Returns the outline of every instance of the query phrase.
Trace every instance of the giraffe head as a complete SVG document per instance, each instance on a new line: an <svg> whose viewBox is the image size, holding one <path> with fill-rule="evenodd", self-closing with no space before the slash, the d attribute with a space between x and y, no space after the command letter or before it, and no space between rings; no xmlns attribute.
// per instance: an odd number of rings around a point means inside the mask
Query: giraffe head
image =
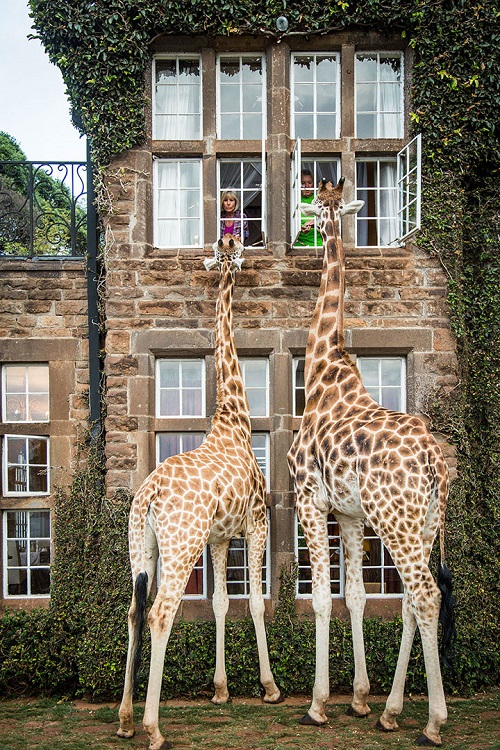
<svg viewBox="0 0 500 750"><path fill-rule="evenodd" d="M214 257L205 259L204 264L207 271L217 266L221 268L224 260L231 264L234 270L240 270L244 260L241 256L243 252L244 247L240 240L230 234L226 234L215 243L213 245Z"/></svg>
<svg viewBox="0 0 500 750"><path fill-rule="evenodd" d="M343 198L343 189L345 178L341 177L336 186L329 180L323 178L319 183L316 197L311 204L301 204L301 213L320 216L324 209L330 209L333 214L338 214L339 218L346 214L357 214L364 204L364 201L358 200L352 201L346 204Z"/></svg>

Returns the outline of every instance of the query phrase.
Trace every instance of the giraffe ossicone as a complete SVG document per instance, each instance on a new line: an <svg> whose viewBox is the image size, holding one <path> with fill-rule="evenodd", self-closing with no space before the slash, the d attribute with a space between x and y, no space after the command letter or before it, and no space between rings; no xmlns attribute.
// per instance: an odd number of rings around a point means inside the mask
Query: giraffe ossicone
<svg viewBox="0 0 500 750"><path fill-rule="evenodd" d="M310 553L312 576L312 603L316 621L316 669L312 703L301 723L319 725L326 723L325 707L329 696L329 623L331 610L330 563L327 517L332 512L339 525L345 560L345 600L350 613L355 667L351 713L360 716L368 715L369 682L366 667L362 622L366 598L362 567L364 527L365 521L379 537L391 555L405 588L402 604L403 632L393 686L377 726L385 731L394 730L403 705L404 683L416 626L420 629L428 684L429 718L418 743L441 746L440 728L447 716L438 652L438 619L443 627L442 646L449 647L454 635L454 606L451 577L444 561L444 518L448 492L448 470L439 446L420 418L382 408L365 390L358 371L344 350L343 312L345 277L345 257L340 235L341 213L357 213L363 202L342 203L343 179L335 186L323 179L319 186L313 209L319 211L324 257L320 288L307 341L305 364L305 405L301 425L287 457L295 486L297 511ZM437 586L427 564L438 531L440 536L440 563Z"/></svg>
<svg viewBox="0 0 500 750"><path fill-rule="evenodd" d="M249 606L255 627L260 667L260 679L265 691L264 702L278 703L283 699L271 673L264 622L264 602L262 592L262 562L267 536L266 494L265 481L252 449L250 414L234 340L232 305L235 269L241 265L243 246L236 238L227 235L214 246L215 262L220 271L219 293L216 306L215 357L217 376L217 404L210 431L201 446L189 452L167 458L146 478L133 499L129 519L129 550L132 574L133 592L128 618L129 640L123 696L119 711L120 725L117 735L126 738L134 736L133 707L133 687L139 664L141 636L147 602L160 560L161 573L156 595L148 615L151 638L151 661L143 725L149 736L149 750L165 750L172 745L165 740L159 729L158 715L165 651L176 613L191 573L206 544L210 545L214 578L213 607L216 625L216 658L214 703L225 703L229 698L225 666L224 643L225 618L229 604L226 581L227 554L231 538L242 535L246 538L249 575Z"/></svg>

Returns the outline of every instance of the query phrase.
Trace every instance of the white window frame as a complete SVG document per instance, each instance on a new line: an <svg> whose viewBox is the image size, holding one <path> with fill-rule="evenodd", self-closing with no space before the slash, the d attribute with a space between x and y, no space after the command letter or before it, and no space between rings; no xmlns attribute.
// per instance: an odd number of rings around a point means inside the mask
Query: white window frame
<svg viewBox="0 0 500 750"><path fill-rule="evenodd" d="M386 356L358 356L356 363L361 375L362 362L369 360L374 362L378 362L378 386L364 386L375 400L382 405L382 389L386 390L391 389L399 391L401 403L401 408L397 410L405 413L407 405L406 370L406 358L403 356ZM400 364L400 374L401 386L384 385L382 382L382 375L381 371L382 365L382 361L392 361ZM378 396L373 393L376 388L378 392Z"/></svg>
<svg viewBox="0 0 500 750"><path fill-rule="evenodd" d="M264 476L267 492L270 492L270 435L268 432L260 431L252 431L252 448L256 456L260 468ZM257 448L256 449L254 438L258 437L264 437L263 455L258 456L256 452Z"/></svg>
<svg viewBox="0 0 500 750"><path fill-rule="evenodd" d="M335 112L328 112L324 114L335 114L336 118L336 123L335 132L330 135L328 139L338 139L340 135L341 112L342 100L341 94L340 73L341 67L340 54L337 52L300 52L292 53L291 60L290 85L291 91L291 117L290 115L292 139L296 135L295 126L295 116L296 112L294 107L295 97L295 59L303 57L310 57L314 58L314 70L312 86L313 90L313 109L311 113L313 117L313 133L312 140L317 140L317 115L319 114L317 108L317 100L316 61L317 57L333 57L336 61L337 74L335 83L337 108Z"/></svg>
<svg viewBox="0 0 500 750"><path fill-rule="evenodd" d="M228 599L249 599L250 594L249 585L249 575L246 538L244 536L231 539L228 554L229 561L229 552L232 548L243 552L244 562L242 566L231 566L227 565L227 572L232 569L244 571L243 580L234 582L239 585L243 583L245 590L245 594L231 594L231 581L227 581L228 595ZM266 510L268 525L265 550L262 568L262 579L263 595L264 599L270 598L271 591L270 584L271 559L270 534L270 513L268 508ZM241 545L236 548L235 540Z"/></svg>
<svg viewBox="0 0 500 750"><path fill-rule="evenodd" d="M228 53L222 53L217 56L216 73L216 98L217 132L217 138L223 140L221 130L221 120L222 116L221 107L221 95L220 91L221 81L221 73L220 66L221 60L230 58L233 59L239 58L240 70L241 71L242 60L260 58L262 74L261 92L262 104L261 133L259 137L255 139L248 139L243 137L243 115L245 114L243 110L243 83L241 79L238 85L239 101L239 109L233 113L239 115L239 137L226 139L224 140L265 140L267 131L267 89L266 58L264 54L260 53Z"/></svg>
<svg viewBox="0 0 500 750"><path fill-rule="evenodd" d="M383 244L380 241L381 237L380 224L382 220L391 220L398 224L398 206L393 216L380 216L381 191L387 191L392 190L398 196L397 175L397 157L393 154L389 154L381 156L372 157L361 155L356 158L356 189L355 187L356 198L359 198L358 191L364 191L375 194L376 202L376 211L374 216L364 216L362 210L356 214L356 235L355 246L360 248L371 247L388 247L394 245L398 241L396 237L390 239L387 243ZM377 165L377 176L376 180L377 184L375 187L360 187L357 183L357 163L373 163ZM360 245L358 242L358 230L359 222L366 221L367 218L376 222L377 230L377 234L379 241L377 245ZM380 166L381 162L389 162L394 164L395 170L396 182L394 188L382 187L380 184Z"/></svg>
<svg viewBox="0 0 500 750"><path fill-rule="evenodd" d="M269 363L268 357L240 357L239 359L242 376L248 398L248 392L254 389L262 390L262 386L248 386L245 381L246 377L246 363L254 361L265 362L266 364L266 371L265 375L266 379L265 392L265 414L249 414L253 418L258 418L269 417L270 401Z"/></svg>
<svg viewBox="0 0 500 750"><path fill-rule="evenodd" d="M2 536L3 556L3 595L4 599L27 599L29 598L46 599L50 598L50 593L46 594L35 594L31 593L31 570L36 569L49 570L49 576L50 578L51 560L52 530L51 525L50 510L46 508L37 508L35 509L10 509L3 512ZM26 539L27 545L26 556L31 547L31 541L47 537L31 537L31 513L47 513L49 521L49 564L31 563L31 558L26 560L26 565L9 565L9 542L21 539ZM27 514L27 528L26 537L17 536L15 537L7 537L8 531L7 518L9 513L22 513ZM27 575L27 594L10 594L8 591L9 582L8 577L8 571L13 569L25 570Z"/></svg>
<svg viewBox="0 0 500 750"><path fill-rule="evenodd" d="M202 139L203 134L202 105L202 99L203 83L201 55L189 53L176 55L158 55L153 58L152 73L153 113L153 121L152 125L153 133L153 139L164 140L193 140L182 133L182 129L177 126L175 137L167 139L161 138L158 133L158 118L167 115L175 116L178 124L179 116L185 116L178 112L166 113L158 112L157 107L157 86L162 84L157 84L156 79L156 67L158 62L172 60L176 60L176 83L168 86L176 89L176 95L179 85L179 61L184 60L197 60L199 65L198 100L198 114L192 114L193 118L198 116L198 139Z"/></svg>
<svg viewBox="0 0 500 750"><path fill-rule="evenodd" d="M398 209L399 225L399 237L396 241L401 245L421 227L421 134L417 134L397 155L398 193L399 205Z"/></svg>
<svg viewBox="0 0 500 750"><path fill-rule="evenodd" d="M160 248L202 248L204 245L203 204L203 185L202 162L201 158L164 158L160 159L153 157L153 175L154 185L153 189L154 199L154 246ZM173 163L177 165L178 178L176 184L177 195L179 196L182 190L180 186L179 173L181 163L195 163L198 167L198 187L190 187L189 190L198 190L199 197L198 201L199 205L199 217L182 217L184 216L164 217L160 216L159 211L159 207L161 190L159 186L159 172L161 165L168 163ZM184 220L197 218L198 222L199 238L199 242L195 244L182 244L178 241L171 244L160 244L160 222L164 219L169 219L174 220L179 224Z"/></svg>
<svg viewBox="0 0 500 750"><path fill-rule="evenodd" d="M5 434L3 442L3 492L4 496L13 497L23 497L46 496L50 495L50 440L48 436L9 434ZM47 460L47 464L26 463L18 470L26 472L26 491L17 491L9 490L8 483L8 471L10 466L20 466L19 464L9 463L8 458L8 444L10 439L21 440L25 440L26 454L29 459L29 446L28 444L30 440L39 440L46 443ZM37 467L46 472L47 480L47 487L46 491L30 491L29 486L29 467Z"/></svg>
<svg viewBox="0 0 500 750"><path fill-rule="evenodd" d="M292 394L293 398L292 413L294 417L299 417L303 416L297 412L296 394L300 390L304 392L304 403L305 401L305 381L303 386L298 387L297 382L297 370L300 363L301 362L305 364L305 357L292 357Z"/></svg>
<svg viewBox="0 0 500 750"><path fill-rule="evenodd" d="M219 210L222 193L227 190L234 190L240 200L240 210L243 215L244 209L244 198L246 192L251 192L249 188L244 189L243 176L243 165L261 162L261 186L260 190L261 198L261 215L260 219L253 219L247 216L246 221L251 222L260 221L261 229L261 240L251 245L244 243L247 247L258 248L264 248L266 244L267 223L266 186L267 182L266 173L267 166L265 152L265 142L262 143L263 148L260 157L251 157L237 158L231 157L225 158L223 156L217 159L217 205ZM239 188L221 188L221 165L228 163L236 164L240 165ZM216 230L218 238L220 235L220 223L221 221L220 210L217 211L217 226Z"/></svg>
<svg viewBox="0 0 500 750"><path fill-rule="evenodd" d="M49 366L45 363L11 363L2 365L2 421L5 423L15 424L34 423L48 423L50 420L50 393ZM7 392L7 371L12 368L25 368L25 381L26 385L24 393L19 393ZM7 404L9 399L17 396L24 398L26 419L8 419L7 412ZM28 418L31 400L42 395L47 397L47 417L43 419L34 419ZM45 369L47 374L47 391L30 391L30 370L35 369Z"/></svg>
<svg viewBox="0 0 500 750"><path fill-rule="evenodd" d="M371 83L376 86L377 94L377 109L373 111L376 119L376 136L365 137L366 140L377 139L399 139L403 138L404 132L404 82L405 78L404 63L404 53L396 51L379 51L359 50L355 55L355 71L357 56L374 56L377 60L377 80L373 82L367 81L366 83ZM380 84L384 83L380 78L380 63L381 57L400 58L399 107L399 121L398 134L389 136L380 135L380 118L385 113L380 104L381 93ZM355 77L354 84L354 114L356 138L361 138L357 134L358 98L358 92L357 87L358 83L365 83L364 81L358 82Z"/></svg>
<svg viewBox="0 0 500 750"><path fill-rule="evenodd" d="M156 418L161 419L177 419L181 418L188 419L196 419L206 417L206 365L205 358L201 357L195 357L191 358L185 357L158 357L156 361L155 384L155 410ZM180 395L180 413L173 415L162 415L160 411L161 407L161 391L165 389L160 387L160 370L162 361L167 361L171 363L178 363L179 367L179 380L180 384L178 389L171 390L178 390ZM182 398L183 391L182 382L182 367L184 363L199 362L201 365L201 383L200 387L201 395L201 414L191 415L183 413Z"/></svg>

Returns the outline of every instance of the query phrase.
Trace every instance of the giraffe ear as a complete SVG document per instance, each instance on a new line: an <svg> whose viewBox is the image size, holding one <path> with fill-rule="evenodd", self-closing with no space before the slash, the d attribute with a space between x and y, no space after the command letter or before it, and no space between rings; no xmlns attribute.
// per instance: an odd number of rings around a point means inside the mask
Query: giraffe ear
<svg viewBox="0 0 500 750"><path fill-rule="evenodd" d="M342 206L340 210L340 216L347 214L357 214L361 209L364 205L364 201L359 200L355 200Z"/></svg>

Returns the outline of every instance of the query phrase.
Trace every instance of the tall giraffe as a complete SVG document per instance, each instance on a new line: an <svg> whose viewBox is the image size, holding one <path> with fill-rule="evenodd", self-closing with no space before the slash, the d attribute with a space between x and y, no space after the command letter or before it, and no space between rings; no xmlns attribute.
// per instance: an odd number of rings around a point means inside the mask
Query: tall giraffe
<svg viewBox="0 0 500 750"><path fill-rule="evenodd" d="M265 690L264 702L277 703L281 698L270 668L264 622L264 604L262 592L262 560L266 542L267 530L265 481L252 449L250 414L234 340L232 309L235 268L241 268L243 245L229 234L213 246L215 258L204 261L207 270L218 264L220 268L220 284L216 310L215 353L217 376L217 406L210 431L202 445L195 450L168 458L149 475L135 495L129 517L129 546L133 585L133 595L128 617L129 641L123 698L119 712L120 724L118 736L128 738L134 735L132 698L134 677L137 673L142 628L145 617L146 602L155 574L158 556L161 563L161 576L156 597L148 615L151 637L151 662L143 725L149 736L149 750L164 750L173 746L163 738L158 725L158 712L165 652L175 615L191 573L207 542L210 546L214 573L213 607L216 624L216 658L214 703L225 703L229 697L224 657L224 632L228 601L226 581L226 566L229 543L232 537L244 535L247 541L250 588L250 610L255 626L260 664L260 678Z"/></svg>
<svg viewBox="0 0 500 750"><path fill-rule="evenodd" d="M396 729L403 702L404 683L416 624L420 628L427 676L429 700L429 719L418 744L441 746L440 727L447 717L438 653L438 617L443 625L443 647L449 647L453 632L453 603L450 574L444 562L444 518L448 492L448 471L439 446L418 417L383 409L365 390L358 371L343 348L343 317L345 262L339 227L340 215L358 212L364 203L342 204L343 179L337 185L321 180L314 210L320 218L320 229L324 245L324 259L321 284L306 346L305 379L306 404L301 426L287 457L295 484L298 514L310 552L312 575L312 603L316 621L316 669L312 704L300 723L319 725L326 723L325 707L329 696L328 652L331 605L330 568L327 515L332 512L338 521L344 550L346 573L345 597L351 620L355 666L352 703L349 712L357 716L368 716L369 683L366 668L362 623L366 596L362 576L363 530L365 522L376 532L390 553L404 584L402 641L392 689L377 727L388 732ZM439 589L427 565L438 528L440 533Z"/></svg>

